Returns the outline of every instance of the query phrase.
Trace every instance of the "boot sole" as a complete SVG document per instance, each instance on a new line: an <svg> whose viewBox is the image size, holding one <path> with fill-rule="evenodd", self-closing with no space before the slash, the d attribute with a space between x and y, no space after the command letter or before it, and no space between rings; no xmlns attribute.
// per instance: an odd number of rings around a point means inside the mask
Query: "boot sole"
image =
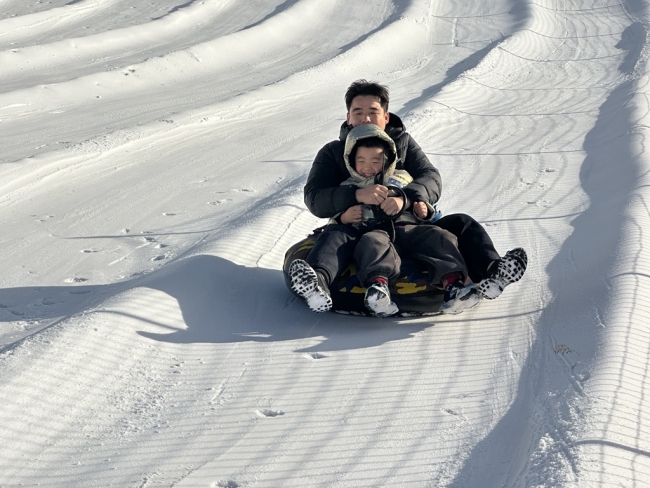
<svg viewBox="0 0 650 488"><path fill-rule="evenodd" d="M291 265L289 271L291 282L291 289L297 294L304 299L311 310L318 313L329 311L332 307L332 301L330 296L322 290L318 284L318 277L315 271L305 262L301 260L295 260Z"/></svg>
<svg viewBox="0 0 650 488"><path fill-rule="evenodd" d="M517 248L507 252L503 259L499 262L497 271L494 277L484 279L478 284L477 288L482 297L488 299L495 299L501 294L506 286L520 280L524 275L527 265L527 255L524 249ZM493 290L496 285L498 293Z"/></svg>

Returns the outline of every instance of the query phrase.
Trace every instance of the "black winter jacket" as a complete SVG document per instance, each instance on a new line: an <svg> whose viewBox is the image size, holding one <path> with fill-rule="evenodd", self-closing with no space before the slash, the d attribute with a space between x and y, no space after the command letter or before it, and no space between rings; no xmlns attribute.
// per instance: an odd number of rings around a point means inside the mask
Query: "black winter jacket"
<svg viewBox="0 0 650 488"><path fill-rule="evenodd" d="M317 217L330 218L358 203L355 196L357 188L353 186L341 186L341 183L350 177L343 157L346 137L352 126L344 122L341 128L339 139L326 144L318 153L311 168L304 190L304 197L307 208ZM398 157L397 169L406 170L413 178L413 182L403 188L410 202L423 201L434 205L441 195L441 178L439 172L430 162L420 147L405 130L403 123L399 117L391 113L385 131L394 141L397 147Z"/></svg>

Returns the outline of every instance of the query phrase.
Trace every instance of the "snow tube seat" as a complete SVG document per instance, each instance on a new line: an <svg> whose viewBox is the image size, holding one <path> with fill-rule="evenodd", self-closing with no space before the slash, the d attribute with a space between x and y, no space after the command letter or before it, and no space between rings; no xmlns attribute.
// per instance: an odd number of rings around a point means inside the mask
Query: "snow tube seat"
<svg viewBox="0 0 650 488"><path fill-rule="evenodd" d="M398 307L400 311L398 315L405 316L413 316L437 314L443 301L444 291L428 284L428 272L425 265L401 255L402 259L400 278L390 286L391 297ZM338 312L362 315L370 315L364 304L364 297L366 289L362 287L356 275L355 264L351 264L343 273L335 278L330 288L331 297L333 302L333 310ZM289 271L291 263L296 259L305 259L314 246L316 235L312 234L288 249L285 255L283 269L283 274L286 285L292 292Z"/></svg>

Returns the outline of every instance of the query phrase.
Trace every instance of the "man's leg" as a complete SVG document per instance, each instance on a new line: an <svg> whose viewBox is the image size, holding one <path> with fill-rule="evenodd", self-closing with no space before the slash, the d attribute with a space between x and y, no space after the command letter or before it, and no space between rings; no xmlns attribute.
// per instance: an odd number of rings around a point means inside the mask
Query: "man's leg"
<svg viewBox="0 0 650 488"><path fill-rule="evenodd" d="M435 225L447 230L456 236L458 240L458 246L467 264L469 275L473 282L477 284L477 288L482 297L489 299L493 299L499 296L505 287L521 279L527 267L527 255L524 249L517 248L507 252L502 259L494 247L491 239L483 227L471 217L465 214L451 214L436 221Z"/></svg>
<svg viewBox="0 0 650 488"><path fill-rule="evenodd" d="M458 249L464 260L467 266L467 270L470 278L474 283L478 283L487 276L488 269L492 263L500 259L500 256L496 250L490 237L482 225L470 216L465 214L450 214L436 221L434 225L451 233L456 237Z"/></svg>
<svg viewBox="0 0 650 488"><path fill-rule="evenodd" d="M407 257L426 263L429 270L431 284L439 286L448 275L457 274L462 281L467 277L468 273L464 258L457 245L457 238L451 233L434 225L420 224L422 225L412 225L396 226L395 246L400 256Z"/></svg>
<svg viewBox="0 0 650 488"><path fill-rule="evenodd" d="M464 285L469 272L464 259L459 250L456 236L449 232L436 226L423 224L424 225L407 225L396 229L397 234L398 250L403 256L407 255L420 261L424 261L428 266L431 284L442 287L445 293L440 312L448 314L456 314L473 307L478 303L480 296L474 285Z"/></svg>

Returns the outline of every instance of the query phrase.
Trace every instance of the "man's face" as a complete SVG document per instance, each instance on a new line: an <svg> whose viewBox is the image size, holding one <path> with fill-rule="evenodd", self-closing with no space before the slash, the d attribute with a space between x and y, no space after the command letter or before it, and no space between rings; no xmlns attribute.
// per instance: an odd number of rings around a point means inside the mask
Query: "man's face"
<svg viewBox="0 0 650 488"><path fill-rule="evenodd" d="M355 156L355 170L364 177L367 178L371 177L381 172L383 168L384 156L384 152L382 148L374 147L358 147Z"/></svg>
<svg viewBox="0 0 650 488"><path fill-rule="evenodd" d="M347 116L347 123L355 127L367 124L375 124L384 130L389 120L389 113L384 111L380 104L380 98L369 95L359 95L352 100Z"/></svg>

